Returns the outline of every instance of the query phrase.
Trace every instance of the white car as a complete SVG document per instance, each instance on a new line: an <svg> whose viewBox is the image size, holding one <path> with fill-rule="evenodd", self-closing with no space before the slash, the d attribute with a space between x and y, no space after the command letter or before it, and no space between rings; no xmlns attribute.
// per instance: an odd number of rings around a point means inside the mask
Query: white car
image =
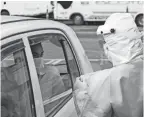
<svg viewBox="0 0 144 117"><path fill-rule="evenodd" d="M15 117L77 117L78 108L73 93L73 85L76 78L87 73L93 72L91 65L80 42L75 33L71 28L63 24L57 22L51 21L25 17L8 16L2 16L1 25L1 111L2 117L12 116ZM43 48L43 57L38 59L42 59L46 68L46 69L41 69L37 65L37 60L34 56L32 49L36 44L41 44ZM42 70L42 72L37 71ZM42 65L41 63L38 65ZM52 70L58 71L56 72Z"/></svg>

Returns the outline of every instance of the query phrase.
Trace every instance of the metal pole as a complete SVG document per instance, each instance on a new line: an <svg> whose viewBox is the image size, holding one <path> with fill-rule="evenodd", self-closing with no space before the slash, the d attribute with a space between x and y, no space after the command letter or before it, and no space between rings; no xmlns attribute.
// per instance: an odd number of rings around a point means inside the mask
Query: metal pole
<svg viewBox="0 0 144 117"><path fill-rule="evenodd" d="M47 5L46 15L46 19L49 19L49 16L48 7Z"/></svg>
<svg viewBox="0 0 144 117"><path fill-rule="evenodd" d="M127 13L129 13L129 10L127 5L126 12Z"/></svg>

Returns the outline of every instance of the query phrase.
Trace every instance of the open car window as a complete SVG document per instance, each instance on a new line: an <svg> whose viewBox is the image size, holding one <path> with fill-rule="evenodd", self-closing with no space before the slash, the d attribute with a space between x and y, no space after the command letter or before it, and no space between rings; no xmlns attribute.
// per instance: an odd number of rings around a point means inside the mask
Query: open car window
<svg viewBox="0 0 144 117"><path fill-rule="evenodd" d="M30 45L31 45L31 49L33 56L33 57L37 71L40 86L42 95L45 113L46 116L52 116L58 112L69 100L72 96L72 91L73 79L74 79L79 76L79 70L76 63L74 55L70 48L69 44L67 42L65 37L61 34L52 33L54 34L45 33L45 34L34 35L28 37ZM76 72L78 73L74 73L73 70Z"/></svg>

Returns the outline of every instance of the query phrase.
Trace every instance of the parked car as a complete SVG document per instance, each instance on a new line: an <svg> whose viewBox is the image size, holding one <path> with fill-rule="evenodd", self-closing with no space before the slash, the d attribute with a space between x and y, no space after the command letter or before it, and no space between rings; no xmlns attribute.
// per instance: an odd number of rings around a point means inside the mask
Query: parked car
<svg viewBox="0 0 144 117"><path fill-rule="evenodd" d="M75 33L71 28L63 24L53 21L37 19L33 18L12 16L2 16L1 25L1 88L1 109L2 117L10 116L19 117L77 117L77 111L78 113L77 105L75 102L75 98L73 95L73 85L76 78L87 73L93 72L91 65L80 42ZM42 59L46 68L47 69L42 68L42 74L39 74L40 67L37 66L37 62L32 49L36 44L41 44L43 49L43 57L38 59ZM63 89L59 87L56 86L61 84L56 82L61 80L62 85ZM58 72L55 72L51 69L54 69ZM45 78L43 77L47 74ZM41 65L41 63L38 64Z"/></svg>

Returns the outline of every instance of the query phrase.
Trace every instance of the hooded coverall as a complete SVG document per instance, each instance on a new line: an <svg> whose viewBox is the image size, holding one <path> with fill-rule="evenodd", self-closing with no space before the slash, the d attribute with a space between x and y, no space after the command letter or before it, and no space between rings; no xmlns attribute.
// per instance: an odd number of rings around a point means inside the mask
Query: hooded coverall
<svg viewBox="0 0 144 117"><path fill-rule="evenodd" d="M104 35L104 39L106 43L104 47L105 52L108 58L113 64L114 67L110 69L106 69L102 71L98 71L94 73L87 74L78 78L77 79L75 85L75 92L78 106L80 110L80 117L143 117L143 55L142 57L143 51L143 45L141 41L140 34L130 14L126 13L127 14L116 13L118 14L114 14L108 18L104 26L101 30L109 34L108 29L102 29L106 27L110 29L113 28L117 31L114 34ZM115 16L115 22L112 22Z"/></svg>

